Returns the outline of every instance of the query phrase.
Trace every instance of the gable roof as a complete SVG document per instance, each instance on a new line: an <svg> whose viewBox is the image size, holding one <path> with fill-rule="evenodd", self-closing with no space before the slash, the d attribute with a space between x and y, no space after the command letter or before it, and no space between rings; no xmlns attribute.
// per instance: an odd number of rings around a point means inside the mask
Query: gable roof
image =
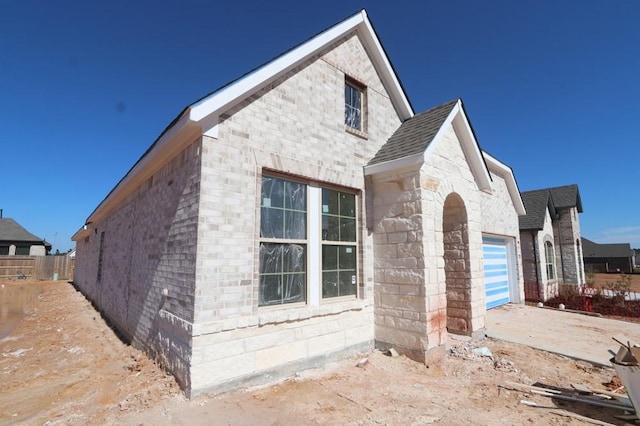
<svg viewBox="0 0 640 426"><path fill-rule="evenodd" d="M451 125L461 143L466 159L480 189L484 191L491 191L491 178L475 134L468 119L461 99L455 99L417 115L405 121L381 148L371 161L365 167L365 174L369 175L392 170L406 166L423 164L442 138L449 125Z"/></svg>
<svg viewBox="0 0 640 426"><path fill-rule="evenodd" d="M358 35L388 93L398 115L404 121L414 115L413 109L394 69L364 9L350 17L320 33L292 49L188 106L174 119L126 174L88 217L86 223L97 221L115 205L151 176L199 135L217 137L219 115L233 107L342 38L353 33ZM71 238L76 239L81 237L82 229Z"/></svg>
<svg viewBox="0 0 640 426"><path fill-rule="evenodd" d="M583 210L577 183L565 186L549 188L551 192L554 204L556 208L576 207L581 214Z"/></svg>
<svg viewBox="0 0 640 426"><path fill-rule="evenodd" d="M407 157L417 154L423 154L436 135L459 100L455 99L426 111L418 114L403 123L393 134L370 161L367 166L369 166Z"/></svg>
<svg viewBox="0 0 640 426"><path fill-rule="evenodd" d="M631 258L634 254L629 243L599 244L582 237L581 240L583 257L588 258Z"/></svg>
<svg viewBox="0 0 640 426"><path fill-rule="evenodd" d="M521 194L526 210L526 215L519 217L520 230L540 230L544 227L545 209L549 209L550 214L553 220L558 208L576 207L579 213L583 212L581 200L577 184L569 185L523 192Z"/></svg>
<svg viewBox="0 0 640 426"><path fill-rule="evenodd" d="M17 223L14 219L8 218L0 218L0 241L11 242L32 242L43 243L44 240L27 231L26 229Z"/></svg>
<svg viewBox="0 0 640 426"><path fill-rule="evenodd" d="M527 214L519 216L519 228L522 230L539 230L543 229L546 212L549 211L552 217L556 215L554 204L552 199L551 192L547 189L541 189L543 190L538 190L523 192L521 194L522 199Z"/></svg>

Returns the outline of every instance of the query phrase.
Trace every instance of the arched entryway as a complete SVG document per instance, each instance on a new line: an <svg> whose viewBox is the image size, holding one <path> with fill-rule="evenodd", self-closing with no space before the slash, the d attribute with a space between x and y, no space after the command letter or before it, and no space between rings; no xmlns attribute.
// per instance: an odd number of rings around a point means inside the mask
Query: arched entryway
<svg viewBox="0 0 640 426"><path fill-rule="evenodd" d="M447 309L447 330L453 333L470 335L472 331L471 322L471 277L469 255L468 220L464 202L458 194L452 192L445 200L443 212L443 232Z"/></svg>

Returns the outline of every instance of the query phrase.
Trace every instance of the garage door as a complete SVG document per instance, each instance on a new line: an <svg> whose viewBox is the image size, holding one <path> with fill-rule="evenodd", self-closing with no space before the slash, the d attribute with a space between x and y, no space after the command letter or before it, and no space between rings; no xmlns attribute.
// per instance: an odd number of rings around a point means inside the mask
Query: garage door
<svg viewBox="0 0 640 426"><path fill-rule="evenodd" d="M484 279L486 298L486 308L490 309L510 302L509 281L509 265L507 248L507 243L504 239L489 237L483 237L483 249Z"/></svg>

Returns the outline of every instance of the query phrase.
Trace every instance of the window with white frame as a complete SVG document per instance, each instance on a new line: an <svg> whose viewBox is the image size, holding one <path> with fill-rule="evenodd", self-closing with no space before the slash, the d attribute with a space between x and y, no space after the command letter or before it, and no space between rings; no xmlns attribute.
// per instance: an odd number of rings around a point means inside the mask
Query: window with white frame
<svg viewBox="0 0 640 426"><path fill-rule="evenodd" d="M357 243L356 194L272 176L264 175L261 184L261 215L259 269L259 306L281 305L291 303L318 303L323 299L357 295Z"/></svg>
<svg viewBox="0 0 640 426"><path fill-rule="evenodd" d="M364 131L363 121L364 115L364 89L362 86L351 80L345 80L345 125L350 128L360 131Z"/></svg>
<svg viewBox="0 0 640 426"><path fill-rule="evenodd" d="M546 267L547 279L552 280L550 279L555 279L554 254L554 250L553 246L551 242L547 241L545 244L545 259Z"/></svg>
<svg viewBox="0 0 640 426"><path fill-rule="evenodd" d="M355 194L322 188L322 298L335 297L356 294L356 205Z"/></svg>

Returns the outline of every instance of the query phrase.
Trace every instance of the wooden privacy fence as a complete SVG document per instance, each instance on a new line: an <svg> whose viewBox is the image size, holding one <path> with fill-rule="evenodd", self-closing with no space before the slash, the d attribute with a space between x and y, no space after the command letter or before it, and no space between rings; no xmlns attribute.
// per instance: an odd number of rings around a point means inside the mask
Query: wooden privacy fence
<svg viewBox="0 0 640 426"><path fill-rule="evenodd" d="M67 256L0 256L0 279L18 279L41 280L52 280L57 273L57 279L64 280L73 280L74 263L75 259Z"/></svg>

